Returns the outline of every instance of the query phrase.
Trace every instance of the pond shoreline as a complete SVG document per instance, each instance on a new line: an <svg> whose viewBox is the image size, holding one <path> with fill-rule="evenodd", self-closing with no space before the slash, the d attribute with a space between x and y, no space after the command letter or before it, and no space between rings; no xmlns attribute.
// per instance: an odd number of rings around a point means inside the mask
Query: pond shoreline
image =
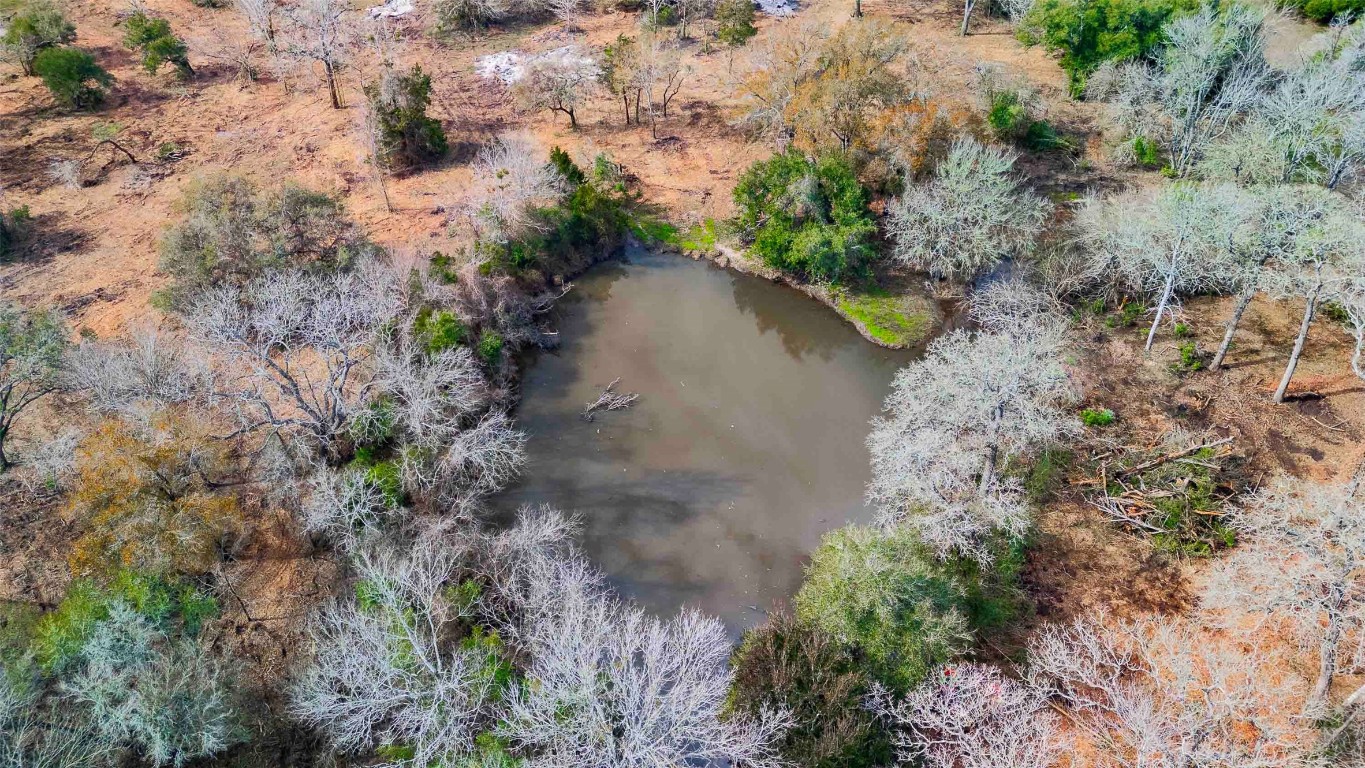
<svg viewBox="0 0 1365 768"><path fill-rule="evenodd" d="M739 273L762 278L799 292L829 308L850 325L866 340L877 346L890 349L913 349L921 347L943 330L945 323L945 313L938 307L934 307L924 331L918 337L902 342L891 342L877 337L867 323L856 317L846 309L838 294L827 285L803 282L751 258L742 250L719 244L710 250L686 250L673 245L660 243L649 247L697 260L707 260L719 267Z"/></svg>

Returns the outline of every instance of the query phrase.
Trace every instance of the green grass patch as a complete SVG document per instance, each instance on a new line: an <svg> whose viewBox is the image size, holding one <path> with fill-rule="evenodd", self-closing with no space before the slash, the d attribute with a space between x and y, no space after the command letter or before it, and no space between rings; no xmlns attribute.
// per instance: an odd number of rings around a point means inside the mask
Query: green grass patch
<svg viewBox="0 0 1365 768"><path fill-rule="evenodd" d="M1102 427L1106 427L1114 423L1116 419L1115 413L1111 410L1107 408L1087 408L1080 411L1080 419L1085 426L1095 428Z"/></svg>
<svg viewBox="0 0 1365 768"><path fill-rule="evenodd" d="M718 240L716 223L714 219L708 218L693 226L679 237L679 246L685 250L710 252L715 250Z"/></svg>
<svg viewBox="0 0 1365 768"><path fill-rule="evenodd" d="M911 295L894 295L884 289L877 288L867 291L845 292L837 298L840 310L863 325L871 336L882 343L894 346L913 346L924 341L931 329L932 310L925 299Z"/></svg>
<svg viewBox="0 0 1365 768"><path fill-rule="evenodd" d="M628 225L631 233L647 245L661 244L681 247L682 239L680 232L677 226L663 219L646 214L640 214L631 217Z"/></svg>

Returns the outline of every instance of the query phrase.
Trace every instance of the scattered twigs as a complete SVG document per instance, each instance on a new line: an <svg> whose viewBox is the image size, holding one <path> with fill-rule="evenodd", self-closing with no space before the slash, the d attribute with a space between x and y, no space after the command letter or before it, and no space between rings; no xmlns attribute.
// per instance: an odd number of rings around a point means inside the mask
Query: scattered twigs
<svg viewBox="0 0 1365 768"><path fill-rule="evenodd" d="M620 380L619 376L609 384L595 400L587 404L580 416L586 421L593 421L596 413L600 411L610 411L628 408L639 398L637 393L619 393L614 390Z"/></svg>
<svg viewBox="0 0 1365 768"><path fill-rule="evenodd" d="M1233 438L1195 441L1192 445L1152 455L1164 441L1167 448L1190 441L1168 435L1164 440L1150 446L1105 451L1094 459L1096 477L1077 484L1099 489L1089 500L1090 504L1114 521L1141 532L1165 537L1165 542L1190 551L1203 552L1225 545L1227 534L1221 521L1226 505L1242 488L1228 476L1235 475L1238 459L1228 447Z"/></svg>

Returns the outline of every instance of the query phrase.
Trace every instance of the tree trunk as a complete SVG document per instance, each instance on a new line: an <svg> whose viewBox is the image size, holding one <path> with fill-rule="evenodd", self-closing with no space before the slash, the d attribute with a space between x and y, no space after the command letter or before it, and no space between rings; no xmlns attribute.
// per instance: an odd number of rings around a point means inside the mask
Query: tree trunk
<svg viewBox="0 0 1365 768"><path fill-rule="evenodd" d="M631 123L630 100L628 91L623 90L623 97L624 109L625 123L628 127Z"/></svg>
<svg viewBox="0 0 1365 768"><path fill-rule="evenodd" d="M985 464L979 485L979 493L984 496L993 481L996 466L998 459L998 446L992 445L988 450Z"/></svg>
<svg viewBox="0 0 1365 768"><path fill-rule="evenodd" d="M1335 743L1338 738L1350 729L1354 721L1360 712L1360 705L1365 699L1365 686L1361 686L1346 698L1342 705L1342 709L1347 712L1340 725L1333 731L1322 739L1319 744L1319 749L1324 752Z"/></svg>
<svg viewBox="0 0 1365 768"><path fill-rule="evenodd" d="M1313 689L1305 705L1305 713L1311 716L1318 716L1324 711L1336 669L1336 657L1342 634L1342 625L1341 614L1345 606L1344 584L1338 583L1332 587L1332 606L1329 610L1329 623L1319 648L1319 673Z"/></svg>
<svg viewBox="0 0 1365 768"><path fill-rule="evenodd" d="M1233 340L1236 330L1245 311L1254 297L1256 292L1254 285L1240 293L1233 313L1226 326L1225 334L1216 354L1210 365L1210 370L1218 370L1221 366Z"/></svg>
<svg viewBox="0 0 1365 768"><path fill-rule="evenodd" d="M975 0L964 0L964 12L960 30L960 35L965 37L968 33L970 17L974 9Z"/></svg>
<svg viewBox="0 0 1365 768"><path fill-rule="evenodd" d="M376 172L376 176L381 192L387 212L391 213L394 211L389 195L383 169L380 167L377 156L374 164Z"/></svg>
<svg viewBox="0 0 1365 768"><path fill-rule="evenodd" d="M1173 290L1175 272L1173 269L1167 277L1162 296L1157 309L1156 315L1146 340L1144 351L1149 353L1152 346L1157 329L1162 318L1165 312Z"/></svg>
<svg viewBox="0 0 1365 768"><path fill-rule="evenodd" d="M853 16L856 18L861 18L863 15L861 4L861 0L855 0L855 6Z"/></svg>
<svg viewBox="0 0 1365 768"><path fill-rule="evenodd" d="M1274 395L1274 403L1283 403L1286 393L1304 346L1311 325L1314 317L1322 286L1320 278L1307 298L1304 316L1288 363L1280 383Z"/></svg>
<svg viewBox="0 0 1365 768"><path fill-rule="evenodd" d="M331 62L324 60L324 71L329 91L331 103L334 109L338 109L342 108L335 70Z"/></svg>
<svg viewBox="0 0 1365 768"><path fill-rule="evenodd" d="M571 124L571 128L576 129L577 126L575 113L574 108L569 108L565 110L570 118Z"/></svg>
<svg viewBox="0 0 1365 768"><path fill-rule="evenodd" d="M8 427L0 423L0 473L4 472L10 468L11 464L5 451L5 444L8 433Z"/></svg>

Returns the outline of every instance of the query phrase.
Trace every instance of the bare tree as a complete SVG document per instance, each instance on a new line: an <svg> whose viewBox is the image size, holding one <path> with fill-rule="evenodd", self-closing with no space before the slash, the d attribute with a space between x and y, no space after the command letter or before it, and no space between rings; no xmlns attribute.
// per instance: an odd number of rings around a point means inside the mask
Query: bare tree
<svg viewBox="0 0 1365 768"><path fill-rule="evenodd" d="M544 151L535 139L526 133L504 133L482 148L475 159L473 178L469 185L461 209L472 225L477 237L488 242L507 243L535 224L534 212L536 208L556 199L563 193L563 181L546 160Z"/></svg>
<svg viewBox="0 0 1365 768"><path fill-rule="evenodd" d="M768 139L780 148L790 141L794 130L791 119L791 107L796 98L798 89L818 61L829 32L825 26L803 19L778 25L770 35L760 37L746 47L749 51L749 59L745 67L745 75L740 78L741 99L746 108L738 123L757 135Z"/></svg>
<svg viewBox="0 0 1365 768"><path fill-rule="evenodd" d="M63 702L51 703L44 702L44 687L24 670L0 665L0 674L7 683L0 686L0 764L17 768L66 768L101 765L116 758L119 749L102 736L88 718Z"/></svg>
<svg viewBox="0 0 1365 768"><path fill-rule="evenodd" d="M233 5L247 22L250 34L265 45L271 56L278 52L276 17L280 9L279 0L233 0Z"/></svg>
<svg viewBox="0 0 1365 768"><path fill-rule="evenodd" d="M224 285L204 292L187 311L187 321L195 338L224 355L219 395L238 408L242 432L268 428L305 437L316 450L330 452L345 429L354 411L377 386L368 369L377 333L401 311L401 277L396 270L368 260L353 272L308 273L288 270L252 280L243 286Z"/></svg>
<svg viewBox="0 0 1365 768"><path fill-rule="evenodd" d="M478 363L467 347L454 347L433 355L405 335L377 349L375 380L393 418L395 435L405 446L400 462L404 485L410 492L436 502L437 506L454 506L464 509L481 497L499 490L517 476L523 463L525 435L513 428L511 419L502 411L485 411L491 397Z"/></svg>
<svg viewBox="0 0 1365 768"><path fill-rule="evenodd" d="M1334 195L1326 193L1314 203L1321 206L1321 213L1295 232L1289 249L1272 267L1267 277L1269 292L1280 298L1303 297L1305 307L1298 333L1284 372L1274 395L1274 403L1283 402L1304 347L1310 328L1322 301L1335 298L1360 283L1365 261L1365 223Z"/></svg>
<svg viewBox="0 0 1365 768"><path fill-rule="evenodd" d="M600 66L575 46L570 46L532 59L522 77L514 85L513 90L523 109L530 111L547 110L561 112L570 117L571 127L577 128L576 111L585 101L590 87L599 76Z"/></svg>
<svg viewBox="0 0 1365 768"><path fill-rule="evenodd" d="M1352 370L1360 379L1365 380L1365 285L1351 285L1336 298L1338 304L1346 314L1348 327L1355 341L1351 359Z"/></svg>
<svg viewBox="0 0 1365 768"><path fill-rule="evenodd" d="M1122 624L1112 623L1101 617L1082 617L1069 624L1046 626L1029 646L1029 682L1064 706L1071 720L1094 737L1090 741L1099 754L1099 764L1121 768L1187 768L1191 766L1257 766L1261 768L1294 768L1304 765L1309 740L1307 730L1278 706L1291 695L1289 681L1274 658L1254 649L1245 650L1218 643L1199 629L1176 625L1169 620L1151 619Z"/></svg>
<svg viewBox="0 0 1365 768"><path fill-rule="evenodd" d="M323 466L315 469L308 479L300 507L300 521L308 533L323 537L345 552L355 552L368 542L375 541L397 520L401 520L406 510L392 504L382 488L362 469L348 469L336 470Z"/></svg>
<svg viewBox="0 0 1365 768"><path fill-rule="evenodd" d="M186 402L210 394L212 385L212 369L203 353L151 326L145 326L135 330L128 341L119 343L83 341L67 353L64 370L67 386L85 394L92 409L105 413L136 411L147 405L158 407Z"/></svg>
<svg viewBox="0 0 1365 768"><path fill-rule="evenodd" d="M868 440L874 473L867 492L868 500L879 507L884 521L908 520L941 556L956 553L984 561L991 559L989 540L997 531L1013 537L1023 535L1031 521L1018 483L999 474L999 465L1013 456L1042 446L1072 428L1072 418L1062 406L1072 398L1070 381L1061 361L1063 332L1059 322L1023 317L1006 327L974 334L958 330L932 341L924 358L899 372L884 406L886 415L875 420Z"/></svg>
<svg viewBox="0 0 1365 768"><path fill-rule="evenodd" d="M680 39L688 39L688 25L699 20L711 15L715 11L716 0L677 0L676 7L678 12L679 30L678 34Z"/></svg>
<svg viewBox="0 0 1365 768"><path fill-rule="evenodd" d="M1092 254L1091 276L1100 280L1114 275L1126 287L1158 299L1155 313L1144 348L1150 350L1161 322L1168 314L1174 316L1173 305L1180 294L1226 287L1238 239L1246 236L1251 215L1250 198L1235 187L1227 184L1200 186L1177 182L1154 192L1134 192L1101 202L1092 201L1081 213L1079 226Z"/></svg>
<svg viewBox="0 0 1365 768"><path fill-rule="evenodd" d="M878 714L895 725L899 757L903 762L934 768L1050 768L1067 747L1057 714L1048 709L1045 697L1038 690L1006 677L997 669L983 664L966 663L941 667L899 703L883 693L872 698Z"/></svg>
<svg viewBox="0 0 1365 768"><path fill-rule="evenodd" d="M7 440L19 416L36 401L57 389L60 383L60 367L68 341L69 331L63 317L54 311L26 311L0 302L0 474L13 464L5 450Z"/></svg>
<svg viewBox="0 0 1365 768"><path fill-rule="evenodd" d="M536 755L535 764L552 768L575 768L588 765L610 768L670 768L682 764L717 761L760 768L782 765L773 748L773 740L786 726L785 716L770 712L757 720L723 713L732 675L727 665L731 646L720 623L688 609L666 623L590 590L565 587L559 591L553 613L535 622L527 636L531 659L526 671L528 681L511 699L504 733L511 742Z"/></svg>
<svg viewBox="0 0 1365 768"><path fill-rule="evenodd" d="M658 139L658 119L667 117L668 108L673 98L677 95L691 68L682 62L681 53L675 43L665 41L660 34L644 34L639 41L639 64L636 72L643 95L646 112L650 119L652 136Z"/></svg>
<svg viewBox="0 0 1365 768"><path fill-rule="evenodd" d="M451 551L435 542L416 546L403 556L392 550L359 553L357 568L364 600L342 599L321 608L311 628L314 659L292 690L291 711L304 722L319 727L339 751L360 755L386 744L403 744L414 750L408 765L419 766L456 762L473 751L475 736L491 725L503 690L493 665L500 663L481 647L460 644L459 623L471 617L475 606L450 587L458 565Z"/></svg>
<svg viewBox="0 0 1365 768"><path fill-rule="evenodd" d="M321 65L332 108L341 109L344 103L338 76L350 59L353 42L352 26L342 21L347 8L338 0L302 0L298 4L284 8L283 13L289 23L279 49L284 54L297 60L313 62Z"/></svg>
<svg viewBox="0 0 1365 768"><path fill-rule="evenodd" d="M577 22L581 16L584 5L583 0L545 0L545 4L553 15L570 30L577 29Z"/></svg>
<svg viewBox="0 0 1365 768"><path fill-rule="evenodd" d="M1285 478L1258 494L1231 519L1244 540L1219 563L1206 588L1204 601L1207 608L1227 615L1232 626L1247 626L1238 619L1249 614L1259 619L1255 627L1284 622L1302 645L1315 651L1319 669L1305 710L1316 717L1324 713L1333 680L1338 671L1365 667L1365 507L1359 495L1360 476L1345 484L1318 484Z"/></svg>
<svg viewBox="0 0 1365 768"><path fill-rule="evenodd" d="M985 147L968 137L955 142L946 159L937 165L933 178L926 184L913 186L890 205L888 229L896 244L893 254L897 260L941 278L973 280L1008 256L1029 251L1049 210L1046 201L1022 189L1012 173L1015 156L1002 150Z"/></svg>
<svg viewBox="0 0 1365 768"><path fill-rule="evenodd" d="M1252 110L1262 96L1270 71L1264 57L1264 11L1244 6L1224 8L1206 3L1198 12L1172 20L1164 29L1168 41L1153 63L1128 62L1106 69L1090 79L1087 91L1092 97L1107 98L1119 123L1134 136L1159 143L1167 152L1171 168L1180 176L1188 175L1211 143L1228 132Z"/></svg>

